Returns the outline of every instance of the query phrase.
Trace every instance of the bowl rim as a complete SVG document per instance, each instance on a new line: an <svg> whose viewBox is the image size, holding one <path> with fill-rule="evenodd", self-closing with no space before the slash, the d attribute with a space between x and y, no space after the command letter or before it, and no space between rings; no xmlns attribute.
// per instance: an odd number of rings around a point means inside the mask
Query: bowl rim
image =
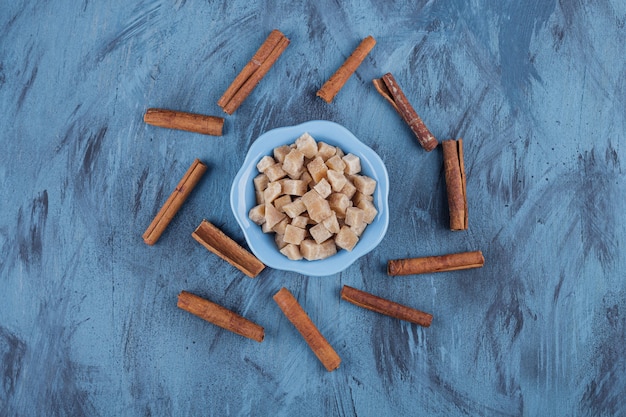
<svg viewBox="0 0 626 417"><path fill-rule="evenodd" d="M325 120L313 120L295 125L275 128L261 134L251 145L242 164L233 181L230 194L231 209L243 233L248 246L254 255L266 265L273 269L298 273L309 276L327 276L336 274L346 269L360 258L374 249L385 236L389 221L389 209L388 205L389 187L388 173L384 163L378 154L346 128L338 123ZM322 141L341 148L346 153L353 153L361 159L362 173L377 180L377 186L374 195L374 201L378 212L376 218L366 229L360 240L351 252L339 250L337 254L325 259L313 261L303 260L296 261L290 260L280 253L274 242L274 234L264 234L260 227L248 219L248 212L254 205L249 205L249 200L254 198L254 188L252 180L258 173L255 165L262 156L271 155L273 149L282 145L294 143L297 138L307 131L318 142ZM267 245L268 236L271 240L271 245Z"/></svg>

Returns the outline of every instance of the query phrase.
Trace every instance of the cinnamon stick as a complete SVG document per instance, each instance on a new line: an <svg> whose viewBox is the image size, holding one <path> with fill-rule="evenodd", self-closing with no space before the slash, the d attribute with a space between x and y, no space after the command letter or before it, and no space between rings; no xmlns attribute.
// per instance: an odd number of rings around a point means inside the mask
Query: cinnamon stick
<svg viewBox="0 0 626 417"><path fill-rule="evenodd" d="M341 298L360 307L367 309L398 319L407 321L425 327L429 327L432 321L432 315L374 295L346 285L344 285L341 292Z"/></svg>
<svg viewBox="0 0 626 417"><path fill-rule="evenodd" d="M142 236L145 243L149 245L154 245L158 240L193 189L207 170L207 166L202 163L199 159L195 159L192 164L157 214Z"/></svg>
<svg viewBox="0 0 626 417"><path fill-rule="evenodd" d="M215 226L204 219L192 234L192 237L207 249L232 265L244 273L251 278L256 277L266 266L251 253L242 247Z"/></svg>
<svg viewBox="0 0 626 417"><path fill-rule="evenodd" d="M465 230L468 228L468 211L466 191L466 180L464 167L463 154L462 139L457 140L447 140L442 142L445 178L449 207L450 225L450 229L454 231Z"/></svg>
<svg viewBox="0 0 626 417"><path fill-rule="evenodd" d="M273 296L273 298L289 321L295 326L320 361L329 372L338 368L340 364L341 360L339 356L317 328L289 290L284 287Z"/></svg>
<svg viewBox="0 0 626 417"><path fill-rule="evenodd" d="M217 103L227 114L232 114L244 101L277 60L290 43L290 41L281 31L274 29L261 46L227 89Z"/></svg>
<svg viewBox="0 0 626 417"><path fill-rule="evenodd" d="M466 252L436 256L401 259L392 260L388 261L387 269L388 275L393 276L419 274L478 268L484 266L484 258L481 251L474 251L470 252Z"/></svg>
<svg viewBox="0 0 626 417"><path fill-rule="evenodd" d="M331 103L335 96L360 65L365 58L375 45L377 41L371 36L364 38L358 46L335 73L329 78L317 92L317 96L318 96L328 103Z"/></svg>
<svg viewBox="0 0 626 417"><path fill-rule="evenodd" d="M177 306L182 309L203 319L215 325L240 335L254 340L261 343L264 339L264 328L253 322L222 306L200 297L186 291L182 291L178 296Z"/></svg>
<svg viewBox="0 0 626 417"><path fill-rule="evenodd" d="M154 108L149 108L144 115L144 122L156 126L165 128L181 130L208 135L217 136L221 136L224 123L224 119L220 117L162 109Z"/></svg>
<svg viewBox="0 0 626 417"><path fill-rule="evenodd" d="M394 108L408 125L417 138L419 143L426 151L430 151L437 147L438 141L429 130L411 105L404 93L391 73L387 73L382 78L372 80L376 89Z"/></svg>

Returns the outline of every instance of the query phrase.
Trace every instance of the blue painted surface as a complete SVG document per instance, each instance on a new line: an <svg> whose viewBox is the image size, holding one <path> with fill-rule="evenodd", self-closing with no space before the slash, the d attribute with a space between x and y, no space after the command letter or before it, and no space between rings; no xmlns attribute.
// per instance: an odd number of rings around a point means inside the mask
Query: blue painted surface
<svg viewBox="0 0 626 417"><path fill-rule="evenodd" d="M626 415L626 298L624 142L626 94L626 5L623 0L573 1L370 1L269 2L229 1L16 1L0 5L0 190L0 289L0 415L233 415L420 415L437 416ZM272 128L297 124L313 118L340 122L380 154L390 172L391 225L379 247L341 274L318 279L268 269L253 281L208 252L189 236L204 217L242 243L243 239L228 205L228 189L253 139ZM273 28L283 30L292 44L235 114L226 118L225 135L218 138L146 126L141 117L148 106L220 115L217 99ZM370 80L391 71L438 139L464 137L471 227L467 232L449 232L440 149L426 154L394 111L374 90ZM343 359L340 369L327 374L270 298L282 286L288 286ZM216 328L176 308L176 296L182 289L200 294L266 326L266 340L260 344ZM387 277L383 268L388 259L479 249L486 255L484 269L400 278ZM140 235L196 156L209 164L209 171L155 247L145 246ZM432 327L425 329L366 311L339 300L339 289L345 283L434 314ZM364 36L375 36L377 46L329 106L314 94Z"/></svg>

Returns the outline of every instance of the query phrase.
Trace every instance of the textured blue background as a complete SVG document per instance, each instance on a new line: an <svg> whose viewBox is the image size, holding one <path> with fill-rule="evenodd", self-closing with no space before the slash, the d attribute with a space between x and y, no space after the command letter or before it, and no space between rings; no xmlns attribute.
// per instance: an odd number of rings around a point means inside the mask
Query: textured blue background
<svg viewBox="0 0 626 417"><path fill-rule="evenodd" d="M171 0L55 1L12 1L0 4L0 291L0 416L184 415L259 416L355 415L502 416L626 415L626 311L625 202L626 6L624 0L570 1L360 1L276 2ZM345 126L378 152L388 167L391 183L391 225L382 245L340 275L316 279L267 269L253 281L205 250L189 236L204 217L244 243L228 204L227 192L251 142L264 131L313 119L333 120ZM148 106L222 115L217 100L273 27L285 32L292 44L235 114L226 118L224 137L212 137L146 126L141 119ZM370 81L390 70L438 139L464 137L471 228L466 232L449 232L440 149L426 154L388 103L376 93ZM344 360L339 370L327 374L270 298L283 285L292 291ZM176 295L185 289L223 304L266 327L266 340L260 344L219 329L176 308ZM391 279L383 270L388 259L477 249L486 254L484 269ZM209 164L209 171L155 247L145 246L140 236L196 156ZM432 313L434 322L427 330L366 311L339 300L339 288L345 283ZM329 106L314 93L362 39L371 33L379 43Z"/></svg>

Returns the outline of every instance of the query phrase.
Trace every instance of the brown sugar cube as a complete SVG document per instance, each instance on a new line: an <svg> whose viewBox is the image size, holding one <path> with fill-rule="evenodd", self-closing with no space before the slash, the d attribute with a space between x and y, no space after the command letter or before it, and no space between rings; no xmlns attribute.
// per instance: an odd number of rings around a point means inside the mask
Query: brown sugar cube
<svg viewBox="0 0 626 417"><path fill-rule="evenodd" d="M362 175L355 175L353 178L353 182L358 191L365 195L372 195L374 192L377 184L375 180L369 177Z"/></svg>
<svg viewBox="0 0 626 417"><path fill-rule="evenodd" d="M301 176L304 166L304 154L296 149L292 149L285 157L283 163L282 168L285 172L291 176Z"/></svg>
<svg viewBox="0 0 626 417"><path fill-rule="evenodd" d="M291 197L288 195L283 195L280 197L276 198L273 202L273 204L278 211L283 212L284 212L283 207L283 206L292 202Z"/></svg>
<svg viewBox="0 0 626 417"><path fill-rule="evenodd" d="M289 259L292 260L298 260L302 259L302 256L300 252L299 246L294 244L288 244L279 250L279 251Z"/></svg>
<svg viewBox="0 0 626 417"><path fill-rule="evenodd" d="M314 138L310 134L305 132L295 141L296 147L299 151L303 153L306 158L313 159L317 155L318 151L318 145Z"/></svg>
<svg viewBox="0 0 626 417"><path fill-rule="evenodd" d="M290 219L287 217L285 217L271 229L271 230L277 234L284 235L286 228L286 226L290 224Z"/></svg>
<svg viewBox="0 0 626 417"><path fill-rule="evenodd" d="M343 173L333 170L329 170L327 173L328 182L330 183L333 191L336 192L340 192L346 184L347 180Z"/></svg>
<svg viewBox="0 0 626 417"><path fill-rule="evenodd" d="M331 208L328 201L323 198L315 190L311 190L302 197L302 201L304 204L310 218L317 222L320 222L331 215Z"/></svg>
<svg viewBox="0 0 626 417"><path fill-rule="evenodd" d="M258 174L253 180L254 186L256 191L263 192L266 188L269 183L269 178L264 174Z"/></svg>
<svg viewBox="0 0 626 417"><path fill-rule="evenodd" d="M323 223L319 223L311 228L310 227L309 232L315 241L316 243L320 244L330 238L333 234L325 227Z"/></svg>
<svg viewBox="0 0 626 417"><path fill-rule="evenodd" d="M322 198L326 198L331 194L332 190L332 188L328 181L324 178L316 184L313 188L314 190L318 192Z"/></svg>
<svg viewBox="0 0 626 417"><path fill-rule="evenodd" d="M276 161L270 156L265 156L261 158L261 159L257 164L256 166L259 172L264 173L267 168L271 166L276 164Z"/></svg>
<svg viewBox="0 0 626 417"><path fill-rule="evenodd" d="M249 211L249 215L248 215L251 221L258 225L261 225L266 221L265 216L265 204L261 204L254 207Z"/></svg>
<svg viewBox="0 0 626 417"><path fill-rule="evenodd" d="M311 176L307 170L304 170L302 174L299 179L304 182L308 187L310 184L315 185Z"/></svg>
<svg viewBox="0 0 626 417"><path fill-rule="evenodd" d="M292 219L290 225L304 229L305 229L310 220L308 217L302 216L297 216Z"/></svg>
<svg viewBox="0 0 626 417"><path fill-rule="evenodd" d="M297 198L290 203L283 206L282 209L289 217L294 218L299 215L306 211L306 207L303 202L301 198Z"/></svg>
<svg viewBox="0 0 626 417"><path fill-rule="evenodd" d="M307 185L304 181L291 179L285 179L281 181L282 189L282 193L295 196L301 196L305 194L307 190Z"/></svg>
<svg viewBox="0 0 626 417"><path fill-rule="evenodd" d="M291 151L291 149L288 145L285 145L278 147L273 150L274 159L279 163L283 164L286 155Z"/></svg>
<svg viewBox="0 0 626 417"><path fill-rule="evenodd" d="M330 170L338 171L342 173L344 172L346 165L344 161L338 155L334 155L325 162L327 166Z"/></svg>
<svg viewBox="0 0 626 417"><path fill-rule="evenodd" d="M330 232L334 234L338 233L340 230L340 228L337 217L335 212L333 211L331 215L326 219L322 221L322 223L326 229Z"/></svg>
<svg viewBox="0 0 626 417"><path fill-rule="evenodd" d="M269 178L264 174L258 174L253 180L254 185L255 189L255 193L256 203L259 205L264 204L265 200L264 195L264 191L269 183Z"/></svg>
<svg viewBox="0 0 626 417"><path fill-rule="evenodd" d="M283 220L286 216L285 214L280 212L270 203L269 204L265 203L265 222L263 225L264 228L269 231L273 231L273 227Z"/></svg>
<svg viewBox="0 0 626 417"><path fill-rule="evenodd" d="M364 212L362 209L355 207L348 207L346 210L346 214L345 221L346 225L350 226L354 226L359 225L364 222Z"/></svg>
<svg viewBox="0 0 626 417"><path fill-rule="evenodd" d="M365 221L365 211L357 207L348 207L346 211L345 225L349 226L352 231L359 237L361 236L368 224Z"/></svg>
<svg viewBox="0 0 626 417"><path fill-rule="evenodd" d="M336 147L336 155L337 155L341 158L342 158L346 155L345 154L341 148L340 147Z"/></svg>
<svg viewBox="0 0 626 417"><path fill-rule="evenodd" d="M275 242L279 250L285 247L287 244L288 243L284 242L284 235L276 233L275 236Z"/></svg>
<svg viewBox="0 0 626 417"><path fill-rule="evenodd" d="M363 222L353 225L348 227L353 231L359 238L365 230L367 226L367 223Z"/></svg>
<svg viewBox="0 0 626 417"><path fill-rule="evenodd" d="M346 195L349 199L352 199L357 191L356 187L354 185L350 180L346 178L346 182L344 186L340 191L341 193Z"/></svg>
<svg viewBox="0 0 626 417"><path fill-rule="evenodd" d="M372 202L366 199L362 199L356 206L364 211L364 220L367 224L371 224L375 218L378 213L377 209Z"/></svg>
<svg viewBox="0 0 626 417"><path fill-rule="evenodd" d="M270 182L274 182L279 180L287 176L287 174L282 168L281 164L278 163L273 165L266 168L264 172L264 173L268 178Z"/></svg>
<svg viewBox="0 0 626 417"><path fill-rule="evenodd" d="M340 231L335 237L335 244L339 247L351 251L359 240L358 236L347 226L343 226Z"/></svg>
<svg viewBox="0 0 626 417"><path fill-rule="evenodd" d="M371 195L365 195L359 191L356 191L356 192L352 199L354 205L358 206L362 201L366 201L373 202L373 196Z"/></svg>
<svg viewBox="0 0 626 417"><path fill-rule="evenodd" d="M361 170L361 165L359 157L350 153L341 158L346 165L344 172L348 175L353 175L359 173Z"/></svg>
<svg viewBox="0 0 626 417"><path fill-rule="evenodd" d="M301 242L300 249L302 256L306 259L310 261L315 260L319 260L327 258L337 253L336 244L331 240L328 240L320 245L313 240L307 239Z"/></svg>
<svg viewBox="0 0 626 417"><path fill-rule="evenodd" d="M336 149L335 147L324 142L319 141L321 142L318 142L318 156L319 156L325 161L326 161L330 158L336 154Z"/></svg>
<svg viewBox="0 0 626 417"><path fill-rule="evenodd" d="M322 199L313 203L311 207L307 209L309 216L313 221L318 223L322 221L331 215L332 211L327 200Z"/></svg>
<svg viewBox="0 0 626 417"><path fill-rule="evenodd" d="M267 204L271 203L278 197L282 194L282 188L280 183L278 182L270 182L264 191L264 203Z"/></svg>
<svg viewBox="0 0 626 417"><path fill-rule="evenodd" d="M325 178L327 173L328 169L321 157L318 156L306 165L309 172L313 180L317 183L323 178Z"/></svg>
<svg viewBox="0 0 626 417"><path fill-rule="evenodd" d="M352 203L349 198L345 195L341 193L334 193L329 196L328 201L330 207L336 214L338 218L345 218L346 213L346 209L352 205Z"/></svg>
<svg viewBox="0 0 626 417"><path fill-rule="evenodd" d="M287 225L283 239L287 243L291 243L297 245L301 244L301 243L305 238L306 234L306 230L292 225Z"/></svg>

